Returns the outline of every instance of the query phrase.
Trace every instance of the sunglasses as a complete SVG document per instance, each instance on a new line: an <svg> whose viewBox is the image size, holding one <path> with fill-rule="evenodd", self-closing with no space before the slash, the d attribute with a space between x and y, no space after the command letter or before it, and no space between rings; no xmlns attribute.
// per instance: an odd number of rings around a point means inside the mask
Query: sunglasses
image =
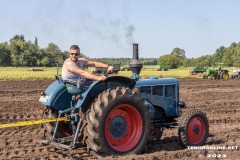
<svg viewBox="0 0 240 160"><path fill-rule="evenodd" d="M69 53L72 55L78 56L80 54L76 53Z"/></svg>

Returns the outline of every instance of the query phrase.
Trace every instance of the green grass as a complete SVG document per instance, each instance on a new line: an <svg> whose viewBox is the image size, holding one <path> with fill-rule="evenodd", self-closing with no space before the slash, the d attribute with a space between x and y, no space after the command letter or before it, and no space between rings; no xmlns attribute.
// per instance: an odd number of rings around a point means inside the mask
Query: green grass
<svg viewBox="0 0 240 160"><path fill-rule="evenodd" d="M40 68L44 70L42 71L32 71L33 68L38 68L36 67L0 67L0 80L25 80L44 79L55 79L54 75L56 74L56 67L50 67ZM202 78L202 75L190 75L187 70L188 69L183 68L177 69L171 69L167 71L157 71L153 69L155 68L150 67L146 67L148 68L144 68L139 75L143 78L148 78L151 76L156 76L160 78L166 77L185 78ZM130 71L119 71L118 75L128 77L133 73ZM61 68L59 68L59 74L61 74Z"/></svg>
<svg viewBox="0 0 240 160"><path fill-rule="evenodd" d="M43 79L54 79L54 75L56 74L56 67L50 67L40 68L44 70L42 71L32 71L32 68L28 67L0 67L0 80L26 80ZM61 68L59 68L60 73L61 72ZM33 67L36 68L38 67Z"/></svg>

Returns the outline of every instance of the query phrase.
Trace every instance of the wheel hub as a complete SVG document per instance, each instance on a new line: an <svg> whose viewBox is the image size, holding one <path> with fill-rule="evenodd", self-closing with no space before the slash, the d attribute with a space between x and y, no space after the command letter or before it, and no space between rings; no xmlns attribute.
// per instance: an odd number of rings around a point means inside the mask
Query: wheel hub
<svg viewBox="0 0 240 160"><path fill-rule="evenodd" d="M204 137L206 129L204 128L206 127L205 123L201 117L196 116L192 118L189 123L187 128L188 128L187 130L189 138L189 141L194 144L196 144L200 142L201 142Z"/></svg>
<svg viewBox="0 0 240 160"><path fill-rule="evenodd" d="M125 134L126 130L126 126L127 126L126 120L122 117L120 116L116 116L118 117L115 117L111 120L110 125L110 132L113 137L117 138L121 137Z"/></svg>
<svg viewBox="0 0 240 160"><path fill-rule="evenodd" d="M195 126L194 125L194 130L193 131L195 135L196 133L196 136L199 132L199 127Z"/></svg>

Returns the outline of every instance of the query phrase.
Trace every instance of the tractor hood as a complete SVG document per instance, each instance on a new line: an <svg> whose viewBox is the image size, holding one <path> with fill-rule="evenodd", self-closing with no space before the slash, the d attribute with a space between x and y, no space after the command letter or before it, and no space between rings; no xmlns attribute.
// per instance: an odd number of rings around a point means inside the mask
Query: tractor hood
<svg viewBox="0 0 240 160"><path fill-rule="evenodd" d="M155 77L151 78L151 77L148 79L141 79L137 81L136 82L136 83L135 87L142 86L147 86L162 85L171 85L175 84L179 85L179 80L175 78L157 78Z"/></svg>

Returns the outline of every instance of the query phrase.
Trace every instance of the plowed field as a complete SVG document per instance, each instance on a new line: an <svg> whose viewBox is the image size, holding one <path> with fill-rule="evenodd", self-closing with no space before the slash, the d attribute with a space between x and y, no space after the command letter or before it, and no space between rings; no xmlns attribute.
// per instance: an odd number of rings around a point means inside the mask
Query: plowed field
<svg viewBox="0 0 240 160"><path fill-rule="evenodd" d="M135 155L120 157L106 157L103 159L155 159L153 160L162 159L166 160L173 159L217 159L240 159L240 150L239 152L240 143L240 80L236 79L232 80L217 80L195 79L180 79L180 99L186 102L188 108L183 110L183 115L189 108L198 108L207 114L209 120L210 130L210 135L205 146L210 148L204 149L190 149L182 147L177 136L177 128L169 129L165 129L162 137L159 141L149 144L146 153L139 155ZM43 130L40 125L0 129L0 159L94 159L94 157L87 154L85 145L73 150L65 151L59 150L49 146L41 146L39 142L43 137ZM39 80L35 81L0 81L0 124L24 121L35 119L41 119L40 103L38 101L39 93L45 89L52 81L48 80ZM238 146L235 148L226 150L220 149L213 149L209 147Z"/></svg>

